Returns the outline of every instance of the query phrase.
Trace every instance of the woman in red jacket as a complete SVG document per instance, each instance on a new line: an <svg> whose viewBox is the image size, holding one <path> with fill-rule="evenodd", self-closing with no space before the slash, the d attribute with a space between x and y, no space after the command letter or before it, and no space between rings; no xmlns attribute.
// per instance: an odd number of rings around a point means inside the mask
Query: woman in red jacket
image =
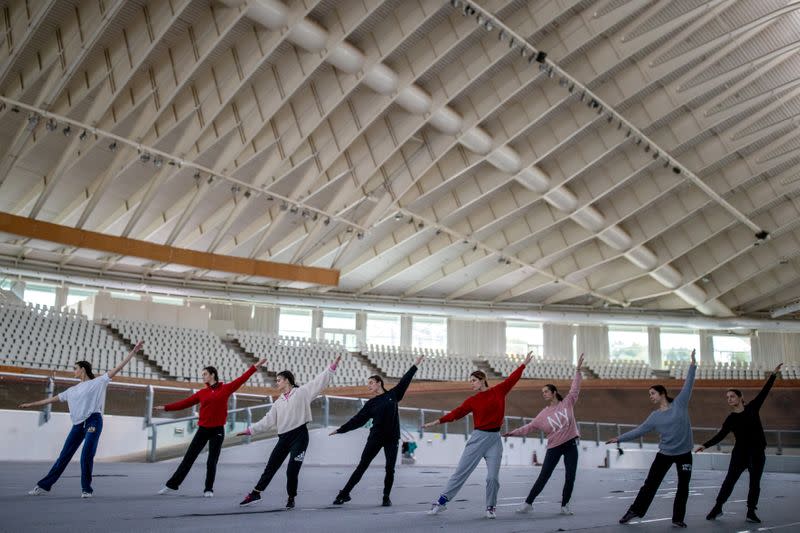
<svg viewBox="0 0 800 533"><path fill-rule="evenodd" d="M246 382L258 369L266 363L266 359L261 359L231 383L222 383L219 379L217 370L212 366L205 367L202 372L202 378L206 387L187 398L164 406L155 406L154 411L173 411L185 409L200 403L198 428L180 465L158 494L164 494L176 492L207 442L209 449L204 493L204 497L214 497L213 488L216 472L216 468L224 438L224 426L227 420L228 398Z"/></svg>
<svg viewBox="0 0 800 533"><path fill-rule="evenodd" d="M478 393L466 399L459 407L438 419L422 426L428 428L438 424L455 421L472 412L474 417L474 430L470 436L458 465L439 498L432 503L432 507L428 514L437 514L445 510L447 502L453 499L483 458L487 464L486 497L486 518L492 519L496 518L496 504L499 487L499 473L503 448L499 432L504 422L505 397L521 377L526 366L533 359L530 351L523 363L505 380L499 384L490 388L483 372L479 371L473 372L470 377L472 389Z"/></svg>

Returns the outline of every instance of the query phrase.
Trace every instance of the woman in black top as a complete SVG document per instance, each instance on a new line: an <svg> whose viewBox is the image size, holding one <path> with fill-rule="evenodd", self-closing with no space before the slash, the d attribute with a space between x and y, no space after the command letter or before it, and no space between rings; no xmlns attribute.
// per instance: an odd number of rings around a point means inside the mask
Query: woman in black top
<svg viewBox="0 0 800 533"><path fill-rule="evenodd" d="M776 367L759 393L752 401L745 404L740 389L729 389L726 393L727 402L732 411L725 420L720 431L695 451L700 452L720 442L730 432L734 433L735 441L727 474L722 484L714 506L705 518L712 521L722 514L722 506L730 496L737 481L745 469L749 471L750 481L747 502L748 511L746 517L747 522L758 523L762 522L755 513L760 493L760 479L764 470L766 441L763 428L759 416L759 411L771 388L783 363Z"/></svg>
<svg viewBox="0 0 800 533"><path fill-rule="evenodd" d="M338 429L330 433L330 435L345 433L360 428L372 418L372 426L359 463L343 489L339 493L333 503L339 505L351 500L350 492L359 481L374 458L383 448L386 460L383 497L382 506L391 506L390 494L394 477L394 469L397 458L400 429L398 406L424 357L420 356L400 380L397 385L388 391L384 387L382 378L378 375L369 377L367 385L369 392L375 396L367 401L360 411Z"/></svg>

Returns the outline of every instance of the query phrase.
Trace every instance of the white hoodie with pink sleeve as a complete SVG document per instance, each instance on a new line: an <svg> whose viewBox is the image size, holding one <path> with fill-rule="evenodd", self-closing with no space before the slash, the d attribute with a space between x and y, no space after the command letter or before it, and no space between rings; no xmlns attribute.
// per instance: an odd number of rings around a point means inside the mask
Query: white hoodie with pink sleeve
<svg viewBox="0 0 800 533"><path fill-rule="evenodd" d="M548 439L547 448L554 448L574 438L579 437L579 434L573 408L578 398L582 376L580 371L576 371L569 393L558 403L545 408L529 423L511 432L510 435L519 436L526 435L537 429L545 432Z"/></svg>

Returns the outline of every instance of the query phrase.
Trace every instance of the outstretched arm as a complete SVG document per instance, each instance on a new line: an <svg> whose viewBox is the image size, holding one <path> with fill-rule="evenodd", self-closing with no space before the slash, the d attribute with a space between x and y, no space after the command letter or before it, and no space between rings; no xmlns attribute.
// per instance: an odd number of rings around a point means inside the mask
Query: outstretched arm
<svg viewBox="0 0 800 533"><path fill-rule="evenodd" d="M418 369L418 365L422 362L425 356L420 356L417 360L415 364L405 373L396 386L391 389L396 401L400 402L404 396L414 376Z"/></svg>
<svg viewBox="0 0 800 533"><path fill-rule="evenodd" d="M641 425L617 437L611 439L606 442L606 444L613 443L629 441L636 439L650 431L652 428L650 417L647 418Z"/></svg>
<svg viewBox="0 0 800 533"><path fill-rule="evenodd" d="M533 353L531 350L527 355L523 363L502 382L493 387L504 395L507 395L521 377L527 365L532 359Z"/></svg>
<svg viewBox="0 0 800 533"><path fill-rule="evenodd" d="M267 431L277 425L277 411L273 405L263 418L242 432L236 434L238 435L250 435Z"/></svg>
<svg viewBox="0 0 800 533"><path fill-rule="evenodd" d="M245 371L242 375L238 377L234 380L224 385L227 394L231 394L240 388L257 370L259 368L265 364L267 360L264 357L257 362Z"/></svg>
<svg viewBox="0 0 800 533"><path fill-rule="evenodd" d="M41 400L32 402L22 403L17 406L22 409L41 406L57 402L59 399L58 395L57 395Z"/></svg>
<svg viewBox="0 0 800 533"><path fill-rule="evenodd" d="M584 354L582 353L579 358L574 377L572 381L570 389L563 401L568 405L573 406L576 402L578 398L580 390L580 386L582 381L582 376L581 371L584 359Z"/></svg>
<svg viewBox="0 0 800 533"><path fill-rule="evenodd" d="M438 424L442 424L455 421L465 416L473 410L471 403L472 396L466 400L458 407L434 421L424 424L422 428L429 428Z"/></svg>
<svg viewBox="0 0 800 533"><path fill-rule="evenodd" d="M113 378L117 373L121 371L124 367L134 356L142 347L145 341L139 341L134 347L122 361L115 367L107 372L109 379Z"/></svg>
<svg viewBox="0 0 800 533"><path fill-rule="evenodd" d="M702 452L704 449L709 448L717 444L723 440L728 434L731 430L729 423L730 415L724 422L720 431L696 450L696 452Z"/></svg>
<svg viewBox="0 0 800 533"><path fill-rule="evenodd" d="M199 392L195 392L195 393L188 397L184 399L162 406L155 406L154 409L156 411L173 411L182 410L190 407L199 403L200 401Z"/></svg>
<svg viewBox="0 0 800 533"><path fill-rule="evenodd" d="M331 435L338 433L345 433L362 427L372 416L371 410L368 405L364 405L359 411L358 413L336 430L331 433Z"/></svg>
<svg viewBox="0 0 800 533"><path fill-rule="evenodd" d="M322 391L330 382L341 358L341 356L337 356L337 358L321 373L311 381L300 387L302 389L309 392L309 402L320 395Z"/></svg>
<svg viewBox="0 0 800 533"><path fill-rule="evenodd" d="M684 407L688 405L691 395L696 373L697 365L695 355L695 350L692 350L691 355L691 361L688 373L681 391L674 400L674 403Z"/></svg>
<svg viewBox="0 0 800 533"><path fill-rule="evenodd" d="M503 434L503 436L523 436L527 435L536 429L543 430L544 428L539 425L538 416L530 422L516 429L509 432Z"/></svg>
<svg viewBox="0 0 800 533"><path fill-rule="evenodd" d="M774 384L781 367L783 363L780 363L775 369L766 382L758 394L750 403L751 407L757 410L759 409L765 400L769 392Z"/></svg>

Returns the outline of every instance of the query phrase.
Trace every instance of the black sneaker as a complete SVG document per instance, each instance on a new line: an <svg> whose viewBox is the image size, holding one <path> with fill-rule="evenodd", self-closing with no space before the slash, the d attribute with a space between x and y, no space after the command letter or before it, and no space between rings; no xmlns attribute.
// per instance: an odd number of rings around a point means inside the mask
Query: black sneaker
<svg viewBox="0 0 800 533"><path fill-rule="evenodd" d="M716 505L710 510L706 517L707 520L714 520L723 514L722 508L720 506Z"/></svg>
<svg viewBox="0 0 800 533"><path fill-rule="evenodd" d="M748 511L746 515L746 521L752 523L761 523L761 521L757 515L755 514L755 510L753 509L748 509Z"/></svg>
<svg viewBox="0 0 800 533"><path fill-rule="evenodd" d="M384 495L382 501L382 506L384 507L388 507L392 506L392 502L389 496L388 495Z"/></svg>
<svg viewBox="0 0 800 533"><path fill-rule="evenodd" d="M672 521L672 526L676 528L686 528L688 527L686 523L682 521Z"/></svg>
<svg viewBox="0 0 800 533"><path fill-rule="evenodd" d="M285 507L287 510L296 508L295 507L295 501L294 497L290 497L292 496L288 497L287 502Z"/></svg>
<svg viewBox="0 0 800 533"><path fill-rule="evenodd" d="M639 515L633 511L629 509L622 518L618 519L620 524L624 524L628 523L631 519L639 517Z"/></svg>
<svg viewBox="0 0 800 533"><path fill-rule="evenodd" d="M257 503L262 499L259 492L254 490L245 497L239 505L243 507L251 505Z"/></svg>
<svg viewBox="0 0 800 533"><path fill-rule="evenodd" d="M341 505L352 500L349 494L346 494L342 492L340 492L335 499L333 503L335 505Z"/></svg>

